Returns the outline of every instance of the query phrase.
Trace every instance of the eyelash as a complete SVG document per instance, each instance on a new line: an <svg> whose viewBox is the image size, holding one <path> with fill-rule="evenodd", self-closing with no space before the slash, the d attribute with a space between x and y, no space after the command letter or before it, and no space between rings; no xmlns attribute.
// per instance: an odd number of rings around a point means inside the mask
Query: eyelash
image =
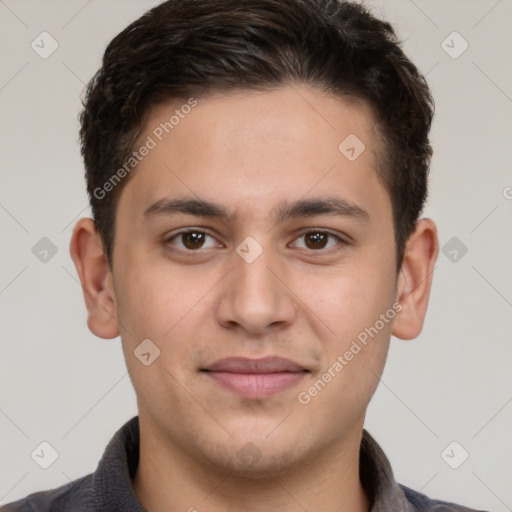
<svg viewBox="0 0 512 512"><path fill-rule="evenodd" d="M339 252L349 243L339 236L329 231L323 229L309 228L301 232L300 232L294 240L296 240L308 234L325 234L337 240L339 244L338 247L326 249L301 249L307 251L315 255L315 256L328 255ZM205 230L200 228L189 228L173 234L164 240L164 244L167 246L173 244L171 242L181 236L191 233L199 233L215 238ZM201 248L194 250L185 250L174 247L171 250L176 253L189 256L201 252Z"/></svg>

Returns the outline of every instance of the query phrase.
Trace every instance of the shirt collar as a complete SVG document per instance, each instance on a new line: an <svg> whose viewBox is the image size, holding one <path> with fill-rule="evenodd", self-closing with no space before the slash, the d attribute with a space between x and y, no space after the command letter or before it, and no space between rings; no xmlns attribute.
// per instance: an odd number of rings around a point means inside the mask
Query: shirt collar
<svg viewBox="0 0 512 512"><path fill-rule="evenodd" d="M360 449L360 479L363 487L372 504L370 512L383 512L391 510L395 512L414 512L414 508L407 499L403 491L395 480L390 463L380 446L366 430L363 430L362 439Z"/></svg>
<svg viewBox="0 0 512 512"><path fill-rule="evenodd" d="M139 455L140 437L138 416L135 416L119 429L108 444L93 476L92 488L97 508L105 512L115 512L121 510L137 512L146 512L135 495L132 483L139 463Z"/></svg>

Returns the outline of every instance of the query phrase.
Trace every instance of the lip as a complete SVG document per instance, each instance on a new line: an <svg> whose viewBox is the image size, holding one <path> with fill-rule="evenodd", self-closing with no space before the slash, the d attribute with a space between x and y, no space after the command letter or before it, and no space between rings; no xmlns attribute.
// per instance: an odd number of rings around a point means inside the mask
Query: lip
<svg viewBox="0 0 512 512"><path fill-rule="evenodd" d="M205 375L221 386L239 395L249 398L263 398L285 390L298 384L309 371L299 364L291 360L274 356L257 359L241 357L236 357L219 360L202 370Z"/></svg>
<svg viewBox="0 0 512 512"><path fill-rule="evenodd" d="M220 372L225 372L249 374L264 374L284 372L301 372L306 370L303 366L289 359L273 356L269 356L262 358L256 359L244 357L233 357L219 360L206 368L205 371Z"/></svg>

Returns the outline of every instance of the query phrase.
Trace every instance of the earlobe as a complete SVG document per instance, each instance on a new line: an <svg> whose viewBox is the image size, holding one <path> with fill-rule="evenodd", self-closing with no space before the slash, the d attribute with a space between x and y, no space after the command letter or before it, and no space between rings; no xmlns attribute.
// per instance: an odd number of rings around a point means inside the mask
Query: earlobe
<svg viewBox="0 0 512 512"><path fill-rule="evenodd" d="M430 219L422 219L417 222L415 230L408 239L405 250L403 261L398 279L397 294L397 300L403 307L396 319L393 328L392 335L402 339L412 339L418 336L422 330L428 304L432 283L434 266L439 250L439 245L435 223Z"/></svg>
<svg viewBox="0 0 512 512"><path fill-rule="evenodd" d="M88 313L88 328L98 337L109 339L114 338L119 335L115 297L112 276L99 234L96 230L92 218L82 218L75 224L70 244L70 253L79 276Z"/></svg>

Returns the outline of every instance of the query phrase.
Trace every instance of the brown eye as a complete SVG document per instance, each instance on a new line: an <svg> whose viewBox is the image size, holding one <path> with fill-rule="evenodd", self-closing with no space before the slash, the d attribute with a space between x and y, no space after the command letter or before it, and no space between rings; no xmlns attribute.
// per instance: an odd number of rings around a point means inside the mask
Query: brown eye
<svg viewBox="0 0 512 512"><path fill-rule="evenodd" d="M197 229L190 229L188 230L179 232L170 237L165 241L166 245L175 246L172 248L178 252L198 252L199 249L211 247L215 247L215 239L204 231ZM210 241L210 246L206 245L206 242L209 237L213 242L213 245Z"/></svg>
<svg viewBox="0 0 512 512"><path fill-rule="evenodd" d="M304 232L298 237L294 243L295 246L301 249L305 249L313 251L313 252L330 253L343 249L346 243L342 238L330 232L319 230L310 230L305 232ZM302 244L297 241L304 240Z"/></svg>
<svg viewBox="0 0 512 512"><path fill-rule="evenodd" d="M306 246L311 249L322 249L326 246L329 234L321 232L314 232L312 233L308 233L304 235L306 242Z"/></svg>
<svg viewBox="0 0 512 512"><path fill-rule="evenodd" d="M191 250L200 248L204 243L205 237L205 233L201 232L196 232L190 231L192 232L183 233L179 235L183 244L186 248Z"/></svg>

